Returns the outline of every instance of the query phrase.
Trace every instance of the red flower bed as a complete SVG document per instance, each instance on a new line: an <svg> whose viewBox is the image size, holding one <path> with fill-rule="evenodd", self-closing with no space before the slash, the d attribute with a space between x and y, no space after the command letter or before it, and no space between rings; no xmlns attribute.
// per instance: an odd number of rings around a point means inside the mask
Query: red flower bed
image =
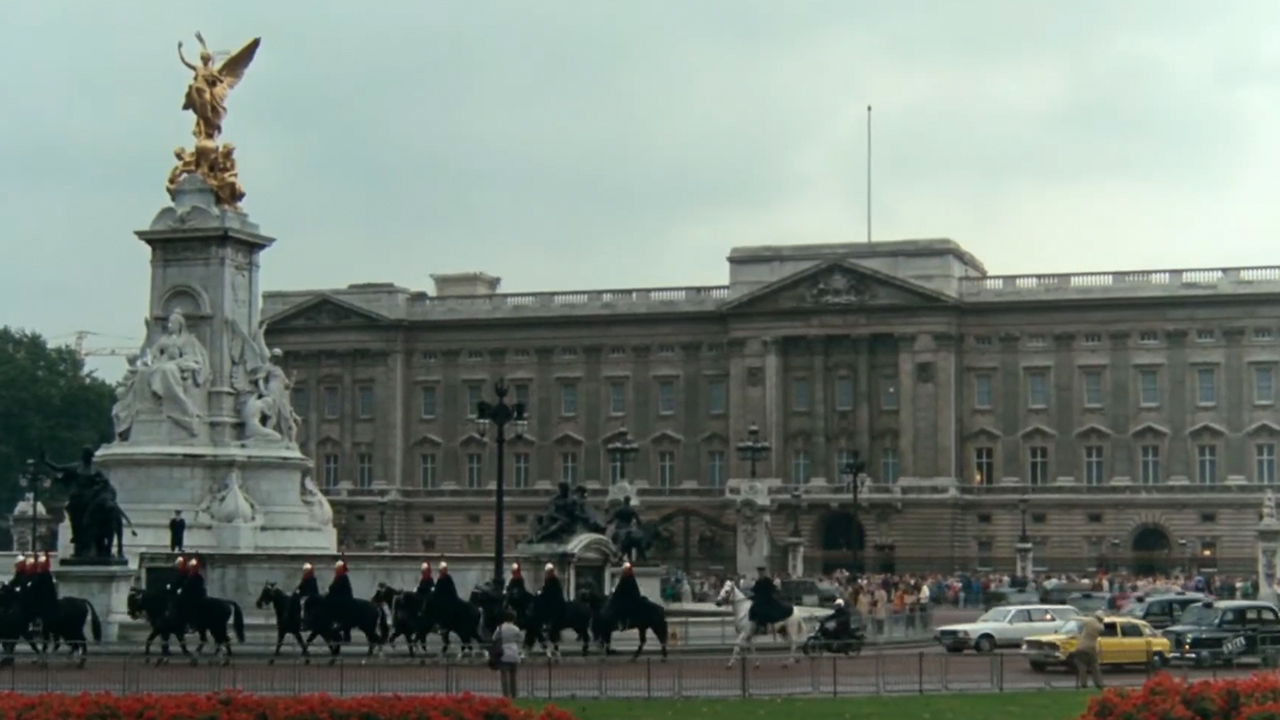
<svg viewBox="0 0 1280 720"><path fill-rule="evenodd" d="M1162 673L1155 676L1138 689L1108 689L1092 699L1081 720L1280 720L1280 675L1261 672L1245 678L1187 682Z"/></svg>
<svg viewBox="0 0 1280 720"><path fill-rule="evenodd" d="M119 696L105 693L75 695L2 693L0 697L0 720L575 720L569 713L549 705L537 712L515 706L507 699L469 695L426 695L418 696L380 695L353 697L333 697L321 694L297 696L260 696L235 693L154 695L144 694Z"/></svg>

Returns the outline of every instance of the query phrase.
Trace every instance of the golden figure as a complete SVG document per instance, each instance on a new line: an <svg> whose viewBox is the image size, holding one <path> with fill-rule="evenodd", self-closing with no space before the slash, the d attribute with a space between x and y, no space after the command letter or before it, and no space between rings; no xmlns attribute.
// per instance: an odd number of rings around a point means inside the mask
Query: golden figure
<svg viewBox="0 0 1280 720"><path fill-rule="evenodd" d="M215 67L213 54L208 48L201 34L196 32L196 37L201 47L198 66L189 62L182 53L183 44L179 40L178 51L180 61L195 74L188 86L184 100L183 110L190 110L197 117L193 133L197 139L216 140L222 131L222 123L227 113L226 98L230 91L239 84L252 61L260 44L260 38L255 38Z"/></svg>
<svg viewBox="0 0 1280 720"><path fill-rule="evenodd" d="M182 53L183 43L178 43L179 60L194 73L186 91L183 110L190 110L196 117L193 133L196 139L194 149L176 148L174 154L177 163L169 175L166 187L172 197L177 185L184 176L198 174L214 192L219 206L237 211L245 193L239 182L234 153L236 148L230 142L219 146L217 141L227 112L226 99L230 91L238 85L255 56L261 39L255 38L215 66L214 57L201 34L195 33L201 47L198 66L189 62Z"/></svg>

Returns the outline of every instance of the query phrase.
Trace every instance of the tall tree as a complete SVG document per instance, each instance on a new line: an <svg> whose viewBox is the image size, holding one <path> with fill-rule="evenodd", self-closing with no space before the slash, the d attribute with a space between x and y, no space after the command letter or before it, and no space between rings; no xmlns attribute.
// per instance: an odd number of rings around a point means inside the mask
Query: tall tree
<svg viewBox="0 0 1280 720"><path fill-rule="evenodd" d="M111 385L85 370L83 359L69 346L51 347L41 334L0 326L0 512L7 512L21 494L18 477L27 459L37 457L42 450L62 463L74 459L83 445L97 446L113 439L111 409L114 402L114 390Z"/></svg>

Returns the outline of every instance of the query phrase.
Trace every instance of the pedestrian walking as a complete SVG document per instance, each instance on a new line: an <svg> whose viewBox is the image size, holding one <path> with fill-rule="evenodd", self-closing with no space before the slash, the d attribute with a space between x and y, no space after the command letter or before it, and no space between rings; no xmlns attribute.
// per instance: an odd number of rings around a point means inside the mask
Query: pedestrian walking
<svg viewBox="0 0 1280 720"><path fill-rule="evenodd" d="M513 698L517 697L517 669L519 661L519 647L522 637L522 632L515 624L515 614L510 610L505 610L503 617L503 623L495 630L493 642L497 668L500 675L502 693L504 697ZM501 654L496 653L500 646Z"/></svg>

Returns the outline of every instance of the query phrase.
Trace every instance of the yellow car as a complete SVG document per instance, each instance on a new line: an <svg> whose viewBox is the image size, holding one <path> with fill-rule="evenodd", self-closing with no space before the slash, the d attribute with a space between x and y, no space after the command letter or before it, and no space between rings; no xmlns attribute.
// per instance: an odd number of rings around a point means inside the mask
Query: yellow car
<svg viewBox="0 0 1280 720"><path fill-rule="evenodd" d="M1103 632L1098 641L1099 663L1103 666L1121 666L1128 665L1143 666L1153 669L1162 667L1168 662L1171 651L1170 642L1143 620L1125 617L1110 617L1103 620ZM1064 622L1054 634L1029 637L1023 643L1022 652L1027 658L1033 671L1042 672L1051 666L1064 666L1076 646L1080 630L1080 619Z"/></svg>

